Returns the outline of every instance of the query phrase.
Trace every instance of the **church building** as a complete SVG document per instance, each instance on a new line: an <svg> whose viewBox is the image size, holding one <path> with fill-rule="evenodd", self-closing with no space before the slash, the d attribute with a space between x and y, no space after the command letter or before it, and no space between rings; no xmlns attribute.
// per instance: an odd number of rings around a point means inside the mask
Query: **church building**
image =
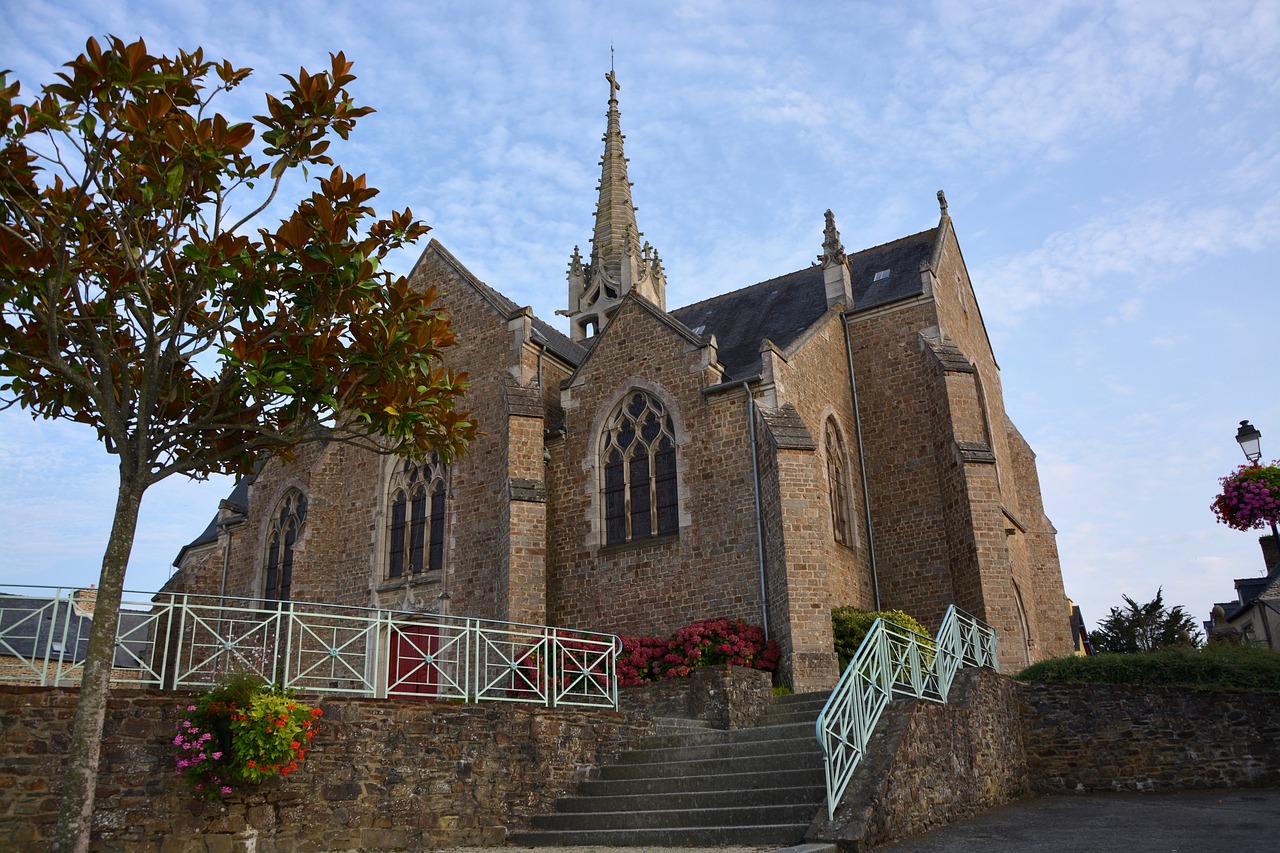
<svg viewBox="0 0 1280 853"><path fill-rule="evenodd" d="M568 269L567 336L479 279L434 239L410 273L412 283L437 287L459 340L445 361L471 375L466 407L482 434L454 464L414 463L337 444L305 448L288 464L271 461L238 485L204 533L180 552L168 590L443 614L636 635L664 635L697 619L725 616L764 626L783 649L780 680L798 691L832 687L837 677L829 615L835 606L906 610L934 631L952 603L996 627L1004 670L1072 652L1068 613L1052 526L1042 505L1034 454L1005 413L997 365L942 192L936 226L880 246L847 254L830 210L813 234L819 262L682 308L666 307L666 272L656 249L640 239L623 150L616 81L612 74L594 231L588 257L574 248Z"/></svg>

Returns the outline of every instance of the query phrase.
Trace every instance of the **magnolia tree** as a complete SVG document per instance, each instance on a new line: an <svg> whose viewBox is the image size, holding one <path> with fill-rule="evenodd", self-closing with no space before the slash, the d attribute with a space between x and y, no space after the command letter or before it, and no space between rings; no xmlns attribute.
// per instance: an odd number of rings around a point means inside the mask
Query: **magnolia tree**
<svg viewBox="0 0 1280 853"><path fill-rule="evenodd" d="M246 80L251 70L205 59L201 50L157 58L144 42L94 41L33 99L21 102L19 83L0 73L0 402L20 406L38 418L65 419L88 425L118 462L119 481L113 526L106 546L56 832L55 850L86 850L122 586L142 498L149 486L169 476L245 472L266 453L286 458L303 442L342 441L387 453L455 455L474 437L474 426L457 408L465 377L441 368L440 353L454 341L451 328L432 291L421 292L380 268L385 255L428 231L408 210L380 219L368 203L378 192L335 166L327 154L332 134L344 139L369 107L356 105L348 91L351 65L340 52L322 74L301 70L252 122L233 121L212 109L213 101ZM327 173L279 221L258 227L288 174L311 167Z"/></svg>

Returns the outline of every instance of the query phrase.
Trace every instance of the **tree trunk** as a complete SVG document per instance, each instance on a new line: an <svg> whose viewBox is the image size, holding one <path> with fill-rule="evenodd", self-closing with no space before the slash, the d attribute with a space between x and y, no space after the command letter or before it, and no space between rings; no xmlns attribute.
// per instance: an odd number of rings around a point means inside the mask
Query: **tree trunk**
<svg viewBox="0 0 1280 853"><path fill-rule="evenodd" d="M78 700L53 846L56 853L85 853L88 849L105 711L109 694L124 579L135 533L139 509L144 489L122 471L112 529L102 564Z"/></svg>

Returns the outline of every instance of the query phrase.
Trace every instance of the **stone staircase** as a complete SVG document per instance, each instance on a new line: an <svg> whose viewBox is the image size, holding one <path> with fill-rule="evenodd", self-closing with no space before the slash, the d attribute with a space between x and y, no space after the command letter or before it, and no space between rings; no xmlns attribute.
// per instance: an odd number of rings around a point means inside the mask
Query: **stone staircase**
<svg viewBox="0 0 1280 853"><path fill-rule="evenodd" d="M733 730L716 730L688 721L660 721L641 749L623 754L616 764L602 768L597 778L582 783L577 795L557 801L556 813L534 817L531 830L512 833L507 842L514 846L646 846L799 845L818 809L826 803L821 753L815 737L814 722L829 694L813 693L778 698L757 727Z"/></svg>

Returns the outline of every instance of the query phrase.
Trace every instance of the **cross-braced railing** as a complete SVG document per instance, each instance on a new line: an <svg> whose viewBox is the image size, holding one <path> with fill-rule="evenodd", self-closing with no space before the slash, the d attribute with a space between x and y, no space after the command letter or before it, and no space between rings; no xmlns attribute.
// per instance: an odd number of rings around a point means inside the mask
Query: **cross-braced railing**
<svg viewBox="0 0 1280 853"><path fill-rule="evenodd" d="M876 723L894 695L945 703L956 672L963 665L988 666L998 671L995 630L951 605L946 612L936 640L877 618L850 662L818 718L815 729L824 755L828 814L831 818L865 752Z"/></svg>
<svg viewBox="0 0 1280 853"><path fill-rule="evenodd" d="M543 705L617 707L616 659L622 645L614 635L486 620L314 604L166 594L126 593L122 605L112 678L113 683L138 687L185 689L212 687L227 673L245 671L297 691L377 697L398 696L469 701L535 702ZM0 681L70 686L79 682L95 601L83 591L30 587L7 587L0 594Z"/></svg>

